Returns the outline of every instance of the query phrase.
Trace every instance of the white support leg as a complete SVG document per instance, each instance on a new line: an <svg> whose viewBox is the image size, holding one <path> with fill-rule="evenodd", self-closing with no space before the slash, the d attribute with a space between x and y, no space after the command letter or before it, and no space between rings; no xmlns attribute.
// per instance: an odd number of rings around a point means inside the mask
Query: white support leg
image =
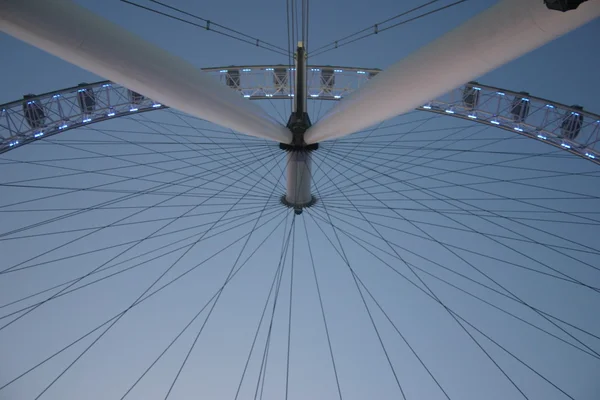
<svg viewBox="0 0 600 400"><path fill-rule="evenodd" d="M226 87L191 64L150 43L69 0L0 0L0 30L65 60L168 106L242 133L288 144L292 138L291 132L273 119L259 106L244 99L232 89Z"/></svg>
<svg viewBox="0 0 600 400"><path fill-rule="evenodd" d="M304 134L305 142L309 144L340 137L362 130L385 120L410 111L443 94L541 46L570 31L575 29L600 16L600 0L593 0L582 3L577 9L563 12L548 9L542 0L501 0L497 4L380 73L358 90L342 100L319 121Z"/></svg>

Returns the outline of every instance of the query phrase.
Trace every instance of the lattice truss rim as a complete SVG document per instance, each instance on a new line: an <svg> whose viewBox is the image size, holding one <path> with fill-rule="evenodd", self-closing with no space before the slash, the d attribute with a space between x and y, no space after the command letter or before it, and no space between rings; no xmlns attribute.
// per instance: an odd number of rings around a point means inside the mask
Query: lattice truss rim
<svg viewBox="0 0 600 400"><path fill-rule="evenodd" d="M570 106L553 101L506 89L470 82L416 109L478 122L516 133L554 146L600 164L600 115L585 110L579 106ZM167 107L127 88L106 80L89 84L87 83L38 95L26 95L23 99L0 105L0 154L30 142L68 130L122 116L162 109ZM294 95L294 67L281 65L256 65L213 67L202 69L249 100L288 99ZM344 98L379 73L380 69L321 65L309 65L308 70L308 99L338 101Z"/></svg>

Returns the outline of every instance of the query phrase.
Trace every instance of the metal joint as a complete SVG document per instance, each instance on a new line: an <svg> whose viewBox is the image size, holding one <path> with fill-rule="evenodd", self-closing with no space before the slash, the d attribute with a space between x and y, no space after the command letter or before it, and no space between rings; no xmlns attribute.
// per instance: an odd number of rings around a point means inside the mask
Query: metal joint
<svg viewBox="0 0 600 400"><path fill-rule="evenodd" d="M577 7L588 0L543 0L548 9L565 12L577 9Z"/></svg>

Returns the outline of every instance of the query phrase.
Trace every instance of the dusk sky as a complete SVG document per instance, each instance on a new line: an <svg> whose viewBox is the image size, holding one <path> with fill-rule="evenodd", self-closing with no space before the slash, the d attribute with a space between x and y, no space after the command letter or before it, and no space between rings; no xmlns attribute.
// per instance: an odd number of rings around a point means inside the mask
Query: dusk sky
<svg viewBox="0 0 600 400"><path fill-rule="evenodd" d="M513 132L438 114L415 111L340 140L323 143L313 155L313 192L318 202L297 216L279 202L285 191L285 153L274 143L242 135L168 108L76 128L0 154L0 400L57 399L231 399L450 400L563 399L592 400L600 398L600 165ZM430 15L311 58L310 51L426 2L422 0L310 1L308 64L384 69L496 3L492 0L469 0ZM600 19L590 23L476 80L482 84L519 92L600 114L599 54ZM155 14L117 0L75 0L79 4L199 67L288 64L285 56ZM104 79L0 32L0 104L10 103L29 93L40 94ZM287 49L287 22L285 1L212 1L172 0L169 5ZM289 103L283 100L255 100L278 120L288 119ZM313 123L326 113L333 102L310 100L308 109ZM454 2L442 0L414 15ZM158 9L151 0L131 0ZM144 299L172 279L174 283Z"/></svg>

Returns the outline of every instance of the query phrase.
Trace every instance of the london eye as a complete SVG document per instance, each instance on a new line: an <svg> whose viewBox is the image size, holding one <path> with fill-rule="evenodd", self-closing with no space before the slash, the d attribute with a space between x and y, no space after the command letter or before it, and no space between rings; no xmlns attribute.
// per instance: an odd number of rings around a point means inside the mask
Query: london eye
<svg viewBox="0 0 600 400"><path fill-rule="evenodd" d="M600 32L598 0L424 1L322 4L301 0L258 4L133 1L0 0L0 25L5 53L0 129L0 399L408 399L597 399L600 394L600 199L600 115L594 46Z"/></svg>

